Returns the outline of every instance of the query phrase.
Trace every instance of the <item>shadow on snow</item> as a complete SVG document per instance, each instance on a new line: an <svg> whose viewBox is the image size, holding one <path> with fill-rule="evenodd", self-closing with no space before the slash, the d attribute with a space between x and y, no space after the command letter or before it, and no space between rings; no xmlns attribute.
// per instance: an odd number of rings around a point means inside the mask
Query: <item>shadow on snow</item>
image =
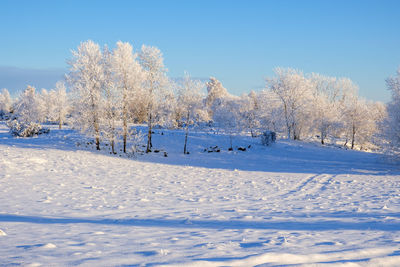
<svg viewBox="0 0 400 267"><path fill-rule="evenodd" d="M338 174L383 175L399 175L400 171L396 166L385 162L382 155L321 146L316 144L296 141L280 140L271 147L262 146L259 139L245 136L234 137L234 146L240 146L248 148L246 152L238 151L228 151L229 137L222 134L213 134L202 132L190 132L188 144L191 154L183 155L183 146L184 134L182 130L164 130L158 129L153 136L153 143L157 149L168 152L168 157L164 157L162 153L151 153L138 156L132 160L144 162L149 162L173 165L200 167L218 169L291 173L315 173ZM94 153L117 157L109 154L109 148L103 142L101 151L96 151L93 144L86 144L90 141L76 131L68 129L58 129L54 125L49 135L44 135L32 138L15 138L5 131L6 126L1 122L3 129L0 133L0 143L12 147L43 150L50 149L69 151L90 151ZM221 152L207 153L203 149L217 145L221 148ZM137 127L144 132L146 127ZM121 156L127 159L126 155ZM80 145L76 146L79 141Z"/></svg>
<svg viewBox="0 0 400 267"><path fill-rule="evenodd" d="M285 230L308 231L334 231L338 230L371 231L400 231L400 223L383 222L378 220L366 222L346 222L334 220L325 220L318 222L314 221L310 222L294 221L290 220L273 222L263 221L253 221L231 220L227 221L219 220L195 220L151 219L103 219L81 218L57 218L34 216L30 216L6 214L0 214L0 222L34 223L35 224L88 224L109 225L122 226L145 227L153 227L199 229L217 229L221 230L242 229L267 230ZM374 218L378 219L379 215Z"/></svg>

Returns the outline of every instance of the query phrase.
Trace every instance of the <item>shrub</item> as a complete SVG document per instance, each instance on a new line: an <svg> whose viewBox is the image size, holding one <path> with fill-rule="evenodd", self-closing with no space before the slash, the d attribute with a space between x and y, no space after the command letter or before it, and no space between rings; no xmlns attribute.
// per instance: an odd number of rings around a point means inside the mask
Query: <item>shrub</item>
<svg viewBox="0 0 400 267"><path fill-rule="evenodd" d="M265 131L261 137L261 143L266 146L270 146L273 142L274 144L276 140L276 133L272 131Z"/></svg>
<svg viewBox="0 0 400 267"><path fill-rule="evenodd" d="M24 137L31 137L35 135L45 134L49 133L50 130L47 128L43 128L40 124L32 122L30 123L22 123L15 119L7 122L7 125L10 129L10 133L15 136Z"/></svg>

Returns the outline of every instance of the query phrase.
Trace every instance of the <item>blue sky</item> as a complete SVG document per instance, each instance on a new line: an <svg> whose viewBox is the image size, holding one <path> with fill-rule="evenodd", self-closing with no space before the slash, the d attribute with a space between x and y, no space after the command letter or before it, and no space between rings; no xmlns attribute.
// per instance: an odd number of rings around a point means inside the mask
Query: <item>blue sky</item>
<svg viewBox="0 0 400 267"><path fill-rule="evenodd" d="M33 68L60 71L67 70L66 60L71 56L70 51L78 46L80 42L90 39L113 47L118 40L131 42L136 50L145 44L159 47L163 53L170 77L180 77L186 69L194 77L216 76L230 92L238 95L253 89L260 90L264 85L264 78L273 75L273 68L278 66L298 68L306 72L316 72L331 76L348 77L360 85L360 95L373 100L387 101L389 97L384 80L395 72L400 65L400 1L337 0L303 1L298 0L264 1L182 1L175 0L165 1L36 1L1 0L0 5L0 72L0 88L14 85L8 78L7 67L16 67L28 71ZM38 87L50 85L39 82Z"/></svg>

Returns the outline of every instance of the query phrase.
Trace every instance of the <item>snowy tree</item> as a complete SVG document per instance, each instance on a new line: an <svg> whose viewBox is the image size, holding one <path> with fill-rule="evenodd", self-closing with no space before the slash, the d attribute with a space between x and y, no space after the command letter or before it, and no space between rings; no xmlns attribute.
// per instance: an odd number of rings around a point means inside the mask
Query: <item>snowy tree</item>
<svg viewBox="0 0 400 267"><path fill-rule="evenodd" d="M213 120L221 130L222 129L229 134L230 147L229 150L233 150L233 146L232 142L233 138L233 133L238 130L240 117L239 113L240 107L239 101L230 97L225 97L221 98L214 99L214 103L212 108L213 112Z"/></svg>
<svg viewBox="0 0 400 267"><path fill-rule="evenodd" d="M314 73L312 73L309 78L313 87L313 101L312 105L313 121L313 128L318 132L322 145L329 134L336 129L333 129L339 125L340 125L340 111L342 107L349 89L350 89L354 86L350 80L345 78L337 79L333 77L329 77Z"/></svg>
<svg viewBox="0 0 400 267"><path fill-rule="evenodd" d="M198 120L199 115L199 111L202 110L202 102L203 96L202 91L204 87L203 83L197 80L193 80L188 73L185 73L184 78L180 86L180 89L178 93L178 101L181 108L183 117L182 117L185 127L184 153L184 154L188 154L187 147L187 143L189 131L189 126L194 124L196 120Z"/></svg>
<svg viewBox="0 0 400 267"><path fill-rule="evenodd" d="M64 122L65 122L67 114L68 114L69 104L66 91L65 83L61 81L57 81L55 91L53 91L54 97L51 98L54 99L54 103L52 112L53 114L52 116L54 121L58 122L59 126L59 129L61 129Z"/></svg>
<svg viewBox="0 0 400 267"><path fill-rule="evenodd" d="M220 99L224 97L227 97L229 94L226 89L226 88L223 87L221 82L214 77L210 77L210 79L206 84L207 88L206 107L208 111L210 119L211 118L213 117L213 112L212 108L215 107L214 102L216 99Z"/></svg>
<svg viewBox="0 0 400 267"><path fill-rule="evenodd" d="M145 76L141 66L136 59L138 54L134 53L131 44L119 41L113 52L112 63L113 70L116 80L116 85L119 90L122 97L121 102L121 112L123 128L122 134L123 138L123 151L126 152L126 146L128 134L128 122L132 117L130 110L130 105L136 106L141 104L141 100L137 97L140 96Z"/></svg>
<svg viewBox="0 0 400 267"><path fill-rule="evenodd" d="M12 100L8 90L5 87L0 94L0 118L9 113L12 111Z"/></svg>
<svg viewBox="0 0 400 267"><path fill-rule="evenodd" d="M276 68L275 71L276 77L266 80L267 87L279 97L283 105L284 117L287 130L287 134L288 138L292 138L295 140L300 139L302 133L309 125L310 116L311 116L310 105L312 93L312 86L308 79L306 79L301 71L289 68L285 69L281 68Z"/></svg>
<svg viewBox="0 0 400 267"><path fill-rule="evenodd" d="M283 112L283 107L282 102L278 96L273 92L269 90L262 90L258 95L258 102L259 104L257 117L260 122L260 126L266 130L277 132L283 132L286 124L285 123Z"/></svg>
<svg viewBox="0 0 400 267"><path fill-rule="evenodd" d="M159 49L155 47L147 46L143 45L139 54L139 58L141 66L146 71L146 76L144 86L145 90L146 90L142 100L146 102L147 107L146 111L148 128L147 143L146 153L151 152L152 144L152 129L158 106L162 100L162 92L168 82L166 75L166 69L164 66L162 53Z"/></svg>
<svg viewBox="0 0 400 267"><path fill-rule="evenodd" d="M248 129L250 132L252 137L256 137L255 130L260 127L259 112L260 110L258 98L257 94L253 91L252 91L247 95L245 95L241 96L240 101L240 111L239 109L240 117L240 122L242 126L244 129Z"/></svg>
<svg viewBox="0 0 400 267"><path fill-rule="evenodd" d="M42 122L52 122L52 112L54 108L54 101L55 96L54 91L50 91L50 92L43 88L40 93L40 94L37 95L37 97L36 101L38 102L39 114L39 121Z"/></svg>
<svg viewBox="0 0 400 267"><path fill-rule="evenodd" d="M14 107L14 114L19 122L25 124L29 124L33 122L36 123L40 122L42 114L40 105L41 103L38 95L37 95L35 87L28 86L20 95L16 101Z"/></svg>
<svg viewBox="0 0 400 267"><path fill-rule="evenodd" d="M165 127L170 128L174 128L178 127L177 118L178 102L176 94L174 91L175 83L168 79L164 87L159 93L157 108L155 111L155 115L153 118L153 124L156 123Z"/></svg>
<svg viewBox="0 0 400 267"><path fill-rule="evenodd" d="M100 142L101 96L104 74L103 57L99 45L90 40L80 44L77 50L72 51L72 59L68 61L70 68L70 72L67 78L71 86L74 103L74 111L75 125L83 132L90 136L95 138L97 150L100 150Z"/></svg>
<svg viewBox="0 0 400 267"><path fill-rule="evenodd" d="M365 138L362 134L362 130L370 128L369 132L373 131L371 130L372 126L370 118L369 111L366 100L358 97L356 92L352 95L348 95L345 105L344 114L344 125L346 141L344 146L347 146L347 143L350 142L350 148L354 150L356 142L358 139L360 144L362 141Z"/></svg>
<svg viewBox="0 0 400 267"><path fill-rule="evenodd" d="M103 49L103 61L104 79L102 79L102 85L101 83L103 97L101 98L102 104L102 112L101 121L100 125L103 136L109 141L111 148L111 153L115 155L115 144L118 137L119 131L117 126L117 122L120 117L120 113L125 111L127 111L120 107L124 107L124 100L121 101L120 93L117 88L117 84L115 81L113 73L113 57L107 46ZM124 139L124 149L126 146L126 136L128 135L128 131L126 126L125 123L123 129ZM126 117L122 116L124 120ZM124 123L127 121L122 121ZM127 151L125 149L124 153Z"/></svg>
<svg viewBox="0 0 400 267"><path fill-rule="evenodd" d="M391 94L391 100L387 106L388 117L387 122L388 128L387 126L386 132L387 136L392 148L396 151L399 151L400 147L400 68L398 68L396 77L389 77L386 81L387 87Z"/></svg>

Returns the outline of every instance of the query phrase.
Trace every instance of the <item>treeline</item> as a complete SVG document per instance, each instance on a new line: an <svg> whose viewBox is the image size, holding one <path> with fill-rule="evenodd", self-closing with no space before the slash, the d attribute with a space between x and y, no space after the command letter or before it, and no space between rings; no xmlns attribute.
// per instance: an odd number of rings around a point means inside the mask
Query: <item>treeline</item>
<svg viewBox="0 0 400 267"><path fill-rule="evenodd" d="M171 128L184 128L185 136L184 153L187 153L187 143L189 131L193 125L208 125L226 133L230 136L242 132L247 132L254 136L265 130L273 130L283 137L297 140L315 138L319 138L321 143L339 143L350 148L364 149L390 142L398 147L400 138L400 77L400 72L387 80L388 87L393 93L392 101L387 106L383 103L368 101L358 96L358 88L350 79L330 77L314 73L305 74L298 70L289 68L276 68L274 76L266 79L266 86L264 90L238 96L231 95L216 78L211 77L206 83L193 79L186 73L181 80L173 80L168 78L161 51L157 48L143 45L139 51L135 52L129 43L118 42L112 51L106 45L102 48L91 40L80 44L77 50L72 51L72 57L68 60L69 72L66 76L68 94L64 82L58 82L54 90L37 92L30 85L14 102L5 88L0 95L0 115L7 117L12 112L12 118L24 123L33 123L51 122L58 123L60 128L66 122L95 140L96 148L100 150L102 141L109 143L114 154L116 143L121 143L123 152L127 152L127 141L139 133L128 126L132 123L146 123L148 127L146 153L152 150L152 130L155 125Z"/></svg>

